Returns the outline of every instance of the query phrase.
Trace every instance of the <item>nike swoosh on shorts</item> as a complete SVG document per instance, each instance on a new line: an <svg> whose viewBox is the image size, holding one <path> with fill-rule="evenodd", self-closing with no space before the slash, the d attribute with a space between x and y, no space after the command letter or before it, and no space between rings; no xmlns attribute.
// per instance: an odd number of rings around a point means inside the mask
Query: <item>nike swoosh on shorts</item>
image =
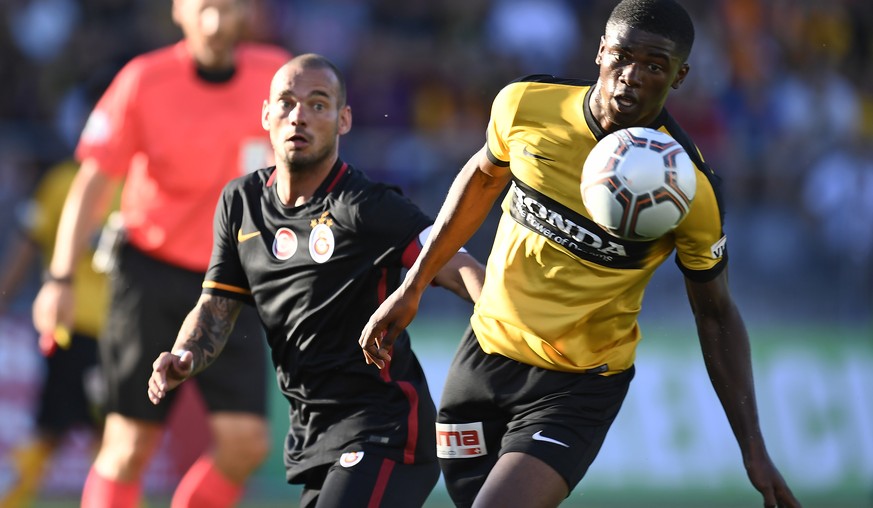
<svg viewBox="0 0 873 508"><path fill-rule="evenodd" d="M546 442L558 445L569 448L569 445L555 439L543 435L541 430L536 432L536 433L532 435L532 439L539 441Z"/></svg>

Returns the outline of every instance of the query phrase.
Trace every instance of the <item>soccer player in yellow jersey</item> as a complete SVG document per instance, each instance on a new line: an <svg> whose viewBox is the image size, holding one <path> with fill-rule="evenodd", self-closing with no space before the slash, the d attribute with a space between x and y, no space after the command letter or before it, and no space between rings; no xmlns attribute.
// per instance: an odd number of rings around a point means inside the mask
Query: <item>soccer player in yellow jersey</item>
<svg viewBox="0 0 873 508"><path fill-rule="evenodd" d="M769 456L758 419L747 332L727 285L727 255L719 181L690 139L664 108L670 88L678 89L688 73L694 27L686 10L673 0L623 0L611 12L595 58L600 73L596 81L570 80L541 75L525 77L504 87L494 99L485 146L468 161L454 181L427 244L403 282L370 319L359 338L366 360L381 368L390 357L394 337L413 320L421 296L439 268L474 234L503 190L510 186L487 265L485 283L464 338L448 373L437 420L437 451L449 493L457 506L541 507L558 505L580 481L597 454L625 396L634 373L635 350L641 335L637 320L645 288L655 269L675 251L675 261L684 275L707 370L737 440L750 482L763 495L764 506L797 508L799 504ZM688 215L674 231L653 241L632 242L613 237L592 222L580 198L579 183L584 160L594 145L608 133L631 126L648 126L671 134L691 155L697 170L696 198Z"/></svg>

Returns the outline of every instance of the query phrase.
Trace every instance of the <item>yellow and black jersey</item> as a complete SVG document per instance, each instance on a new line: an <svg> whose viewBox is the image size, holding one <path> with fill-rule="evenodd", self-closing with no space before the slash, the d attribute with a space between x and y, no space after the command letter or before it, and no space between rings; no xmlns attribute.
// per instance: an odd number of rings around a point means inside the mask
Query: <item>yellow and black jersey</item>
<svg viewBox="0 0 873 508"><path fill-rule="evenodd" d="M41 179L32 197L19 217L20 226L27 237L38 246L43 263L47 267L53 253L57 230L66 196L78 169L78 164L71 160L55 164ZM105 276L94 271L91 265L93 248L78 260L75 268L73 290L76 303L74 315L73 330L78 333L92 337L97 337L102 327L108 304L108 283Z"/></svg>
<svg viewBox="0 0 873 508"><path fill-rule="evenodd" d="M583 164L590 150L606 135L594 118L588 105L594 82L563 79L540 75L525 77L504 87L494 100L487 135L488 156L494 164L511 168L512 184L502 204L502 214L488 263L484 287L470 322L485 353L495 353L539 367L562 371L613 374L631 367L641 335L637 321L644 290L655 269L675 251L678 266L689 279L705 281L715 277L727 263L719 180L705 163L696 146L664 109L650 127L669 133L685 148L697 168L697 192L687 217L671 233L653 241L626 241L608 234L591 220L581 199L579 186Z"/></svg>

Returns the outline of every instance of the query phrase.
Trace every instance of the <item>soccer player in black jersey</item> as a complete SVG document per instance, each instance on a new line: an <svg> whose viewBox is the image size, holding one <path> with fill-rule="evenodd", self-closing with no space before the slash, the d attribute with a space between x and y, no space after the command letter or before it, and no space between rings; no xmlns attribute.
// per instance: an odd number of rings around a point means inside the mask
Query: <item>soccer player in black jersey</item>
<svg viewBox="0 0 873 508"><path fill-rule="evenodd" d="M438 480L439 468L435 453L435 409L421 366L411 349L408 336L404 333L394 343L392 358L380 372L361 361L357 338L371 313L399 285L401 270L414 263L433 221L394 187L373 182L337 156L339 137L351 129L352 117L342 76L333 64L319 55L308 54L295 57L276 73L262 111L263 127L269 130L277 165L237 179L226 185L214 218L214 249L200 299L182 326L172 352L163 352L155 362L147 393L156 405L170 389L206 368L220 353L243 303L254 304L266 329L279 386L290 405L290 423L285 456L288 483L304 484L301 506L337 507L369 506L404 507L421 506ZM479 296L485 268L461 248L435 276L434 282L473 302Z"/></svg>
<svg viewBox="0 0 873 508"><path fill-rule="evenodd" d="M737 440L750 481L763 496L764 506L795 507L800 506L767 452L758 419L747 332L728 288L726 243L719 180L664 107L670 88L679 88L690 69L687 62L695 33L689 14L674 0L624 0L615 7L607 21L595 61L600 68L597 81L570 80L541 75L525 77L502 88L493 103L485 145L460 171L437 218L430 240L400 286L373 315L359 338L367 362L385 368L396 332L413 319L421 294L447 259L476 231L503 190L510 186L487 265L485 282L467 333L448 372L437 420L437 451L450 495L457 506L508 507L556 507L580 481L596 456L628 390L641 331L637 321L645 287L655 269L673 253L684 278L708 374ZM671 233L649 242L627 242L608 234L592 222L582 202L578 186L586 154L608 133L631 126L647 126L669 133L687 149L697 169L696 196L688 216Z"/></svg>

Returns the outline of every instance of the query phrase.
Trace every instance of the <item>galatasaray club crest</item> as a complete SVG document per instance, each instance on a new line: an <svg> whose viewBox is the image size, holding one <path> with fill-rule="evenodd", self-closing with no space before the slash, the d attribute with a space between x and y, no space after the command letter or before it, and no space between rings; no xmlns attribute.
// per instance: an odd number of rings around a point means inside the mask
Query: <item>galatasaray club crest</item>
<svg viewBox="0 0 873 508"><path fill-rule="evenodd" d="M275 257L280 260L286 260L292 257L297 250L298 242L296 234L290 229L283 227L276 231L272 247L272 251Z"/></svg>
<svg viewBox="0 0 873 508"><path fill-rule="evenodd" d="M332 256L335 246L335 239L331 227L334 224L332 219L328 217L329 212L324 212L319 219L311 221L312 230L309 240L309 252L313 260L318 263L324 263Z"/></svg>
<svg viewBox="0 0 873 508"><path fill-rule="evenodd" d="M343 453L340 459L340 465L346 468L351 467L359 463L363 459L364 455L364 451L358 451L356 452L349 452Z"/></svg>

